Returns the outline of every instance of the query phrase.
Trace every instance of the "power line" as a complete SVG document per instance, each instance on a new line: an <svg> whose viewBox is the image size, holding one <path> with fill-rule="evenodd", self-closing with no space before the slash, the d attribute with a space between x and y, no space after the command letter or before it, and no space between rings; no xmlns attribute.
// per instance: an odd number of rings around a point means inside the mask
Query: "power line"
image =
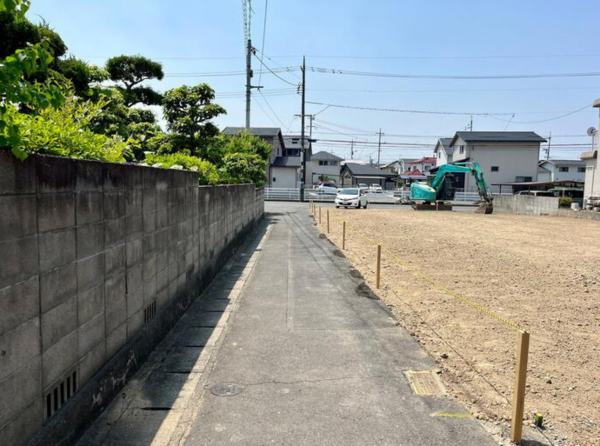
<svg viewBox="0 0 600 446"><path fill-rule="evenodd" d="M581 108L565 114L555 117L547 119L534 121L507 121L498 117L493 115L488 115L491 117L498 120L506 122L511 122L517 124L527 124L542 123L551 121L563 118L574 114L590 108L593 105L589 104Z"/></svg>
<svg viewBox="0 0 600 446"><path fill-rule="evenodd" d="M281 126L281 127L285 127L285 125L274 110L266 98L259 89L258 91L265 103L268 107L279 122Z"/></svg>
<svg viewBox="0 0 600 446"><path fill-rule="evenodd" d="M268 4L268 0L265 0L265 10L264 17L263 30L262 41L261 50L261 54L264 54L265 40L266 34L267 18ZM258 84L260 85L262 77L263 68L262 66L260 67Z"/></svg>
<svg viewBox="0 0 600 446"><path fill-rule="evenodd" d="M369 111L380 111L402 113L428 114L445 115L467 115L488 116L492 114L497 115L504 115L509 116L513 113L491 113L469 112L457 112L435 111L416 110L400 109L384 108L366 107L324 103L307 101L307 103L315 105L325 106L337 108L350 109L364 110Z"/></svg>
<svg viewBox="0 0 600 446"><path fill-rule="evenodd" d="M482 80L499 79L526 79L549 78L580 77L595 77L600 76L600 72L564 73L540 74L526 74L504 75L437 75L415 74L385 73L369 72L316 67L307 67L314 72L321 73L358 76L379 77L396 78L419 79L441 79L464 80L474 80L478 79Z"/></svg>
<svg viewBox="0 0 600 446"><path fill-rule="evenodd" d="M288 71L288 68L297 71L296 67L288 67L284 69L272 69L263 62L262 58L258 57L255 53L254 56L258 59L262 66L263 66L276 77L282 81L286 83L295 87L299 86L298 85L291 82L290 82L277 74L276 75L276 71L280 72L284 71Z"/></svg>

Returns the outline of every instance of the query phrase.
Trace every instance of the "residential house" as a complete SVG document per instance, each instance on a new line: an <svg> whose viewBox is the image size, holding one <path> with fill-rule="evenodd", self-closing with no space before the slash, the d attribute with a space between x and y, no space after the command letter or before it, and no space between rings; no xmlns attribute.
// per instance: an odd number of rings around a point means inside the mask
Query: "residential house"
<svg viewBox="0 0 600 446"><path fill-rule="evenodd" d="M369 185L374 184L379 184L383 189L390 190L395 189L397 174L366 165L355 163L345 162L341 170L341 185L345 187L364 183Z"/></svg>
<svg viewBox="0 0 600 446"><path fill-rule="evenodd" d="M600 163L598 160L598 151L596 147L592 147L592 150L581 154L581 158L585 163L586 170L585 175L584 198L588 203L591 201L596 205L600 205ZM594 101L593 108L600 108L600 98ZM593 196L595 200L590 200Z"/></svg>
<svg viewBox="0 0 600 446"><path fill-rule="evenodd" d="M425 157L408 163L408 170L412 171L419 170L422 174L426 176L429 174L430 170L436 167L437 158L431 157Z"/></svg>
<svg viewBox="0 0 600 446"><path fill-rule="evenodd" d="M248 131L252 134L262 139L273 147L267 170L267 186L277 188L300 188L302 179L301 174L302 155L301 144L299 144L300 137L290 136L283 137L282 133L280 128L266 128L252 127ZM239 127L228 127L223 130L223 134L236 135L245 130L245 128ZM310 150L310 144L308 138L305 139L305 149Z"/></svg>
<svg viewBox="0 0 600 446"><path fill-rule="evenodd" d="M470 161L479 163L485 179L492 192L497 192L499 187L491 185L502 183L529 182L538 181L538 166L540 146L545 139L533 132L525 131L508 132L500 131L458 131L450 142L453 163ZM464 180L464 190L469 191L478 191L475 181L470 175L454 174L457 178L462 176Z"/></svg>
<svg viewBox="0 0 600 446"><path fill-rule="evenodd" d="M453 161L453 152L454 150L451 144L453 138L439 138L436 144L434 151L434 156L436 159L436 165L439 166L446 164L451 164Z"/></svg>
<svg viewBox="0 0 600 446"><path fill-rule="evenodd" d="M410 163L418 160L414 159L400 159L384 165L380 167L382 171L383 170L394 173L400 174L408 170Z"/></svg>
<svg viewBox="0 0 600 446"><path fill-rule="evenodd" d="M549 159L539 161L538 177L536 181L543 182L568 181L582 182L583 183L585 179L586 168L584 160L564 160Z"/></svg>
<svg viewBox="0 0 600 446"><path fill-rule="evenodd" d="M313 155L312 155L307 163L307 175L306 179L308 188L320 181L327 179L338 184L340 183L340 173L342 158L325 151L321 151Z"/></svg>

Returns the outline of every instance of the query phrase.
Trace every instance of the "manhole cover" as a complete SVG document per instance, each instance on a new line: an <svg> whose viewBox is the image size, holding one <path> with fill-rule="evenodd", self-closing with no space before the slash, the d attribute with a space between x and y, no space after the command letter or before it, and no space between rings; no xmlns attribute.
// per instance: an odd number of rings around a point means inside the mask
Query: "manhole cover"
<svg viewBox="0 0 600 446"><path fill-rule="evenodd" d="M444 396L446 393L444 386L436 372L432 371L406 371L406 375L415 394L426 396Z"/></svg>
<svg viewBox="0 0 600 446"><path fill-rule="evenodd" d="M211 387L211 392L216 396L226 397L238 395L243 390L241 386L231 383L219 383L221 384L216 384Z"/></svg>

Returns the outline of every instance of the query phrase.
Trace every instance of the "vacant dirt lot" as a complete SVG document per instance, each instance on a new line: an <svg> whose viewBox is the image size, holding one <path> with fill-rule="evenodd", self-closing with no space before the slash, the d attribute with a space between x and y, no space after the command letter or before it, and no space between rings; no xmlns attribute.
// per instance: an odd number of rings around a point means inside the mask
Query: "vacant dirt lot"
<svg viewBox="0 0 600 446"><path fill-rule="evenodd" d="M581 445L600 445L600 223L564 218L422 212L391 210L331 210L331 239L341 246L342 220L367 236L374 239L430 278L465 297L526 328L531 334L526 410L530 420L533 412L543 413L548 427L544 433L556 444ZM384 250L382 258L382 288L379 294L407 329L413 333L440 365L446 383L470 408L476 416L505 429L510 416L517 332L494 319L480 313L439 290L393 260ZM349 229L347 233L347 256L370 283L374 284L375 247Z"/></svg>

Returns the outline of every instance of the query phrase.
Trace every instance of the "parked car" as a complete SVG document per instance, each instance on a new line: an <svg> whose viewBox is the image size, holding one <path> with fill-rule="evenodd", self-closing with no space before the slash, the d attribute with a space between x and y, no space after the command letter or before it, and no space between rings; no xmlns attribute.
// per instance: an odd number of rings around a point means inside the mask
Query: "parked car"
<svg viewBox="0 0 600 446"><path fill-rule="evenodd" d="M371 184L369 188L369 191L375 193L383 193L383 191L382 187L378 184Z"/></svg>
<svg viewBox="0 0 600 446"><path fill-rule="evenodd" d="M549 191L533 190L522 190L517 193L517 195L539 196L542 197L556 197L556 196L553 192Z"/></svg>
<svg viewBox="0 0 600 446"><path fill-rule="evenodd" d="M368 185L364 183L360 183L358 186L359 189L362 190L366 191L370 188L369 187Z"/></svg>
<svg viewBox="0 0 600 446"><path fill-rule="evenodd" d="M326 183L322 182L324 183L319 183L315 189L317 193L317 194L332 195L337 195L339 188L333 183Z"/></svg>
<svg viewBox="0 0 600 446"><path fill-rule="evenodd" d="M350 188L346 189L342 189L337 195L335 201L336 208L343 207L354 207L358 209L362 207L366 209L368 205L368 201L365 192L358 188Z"/></svg>

